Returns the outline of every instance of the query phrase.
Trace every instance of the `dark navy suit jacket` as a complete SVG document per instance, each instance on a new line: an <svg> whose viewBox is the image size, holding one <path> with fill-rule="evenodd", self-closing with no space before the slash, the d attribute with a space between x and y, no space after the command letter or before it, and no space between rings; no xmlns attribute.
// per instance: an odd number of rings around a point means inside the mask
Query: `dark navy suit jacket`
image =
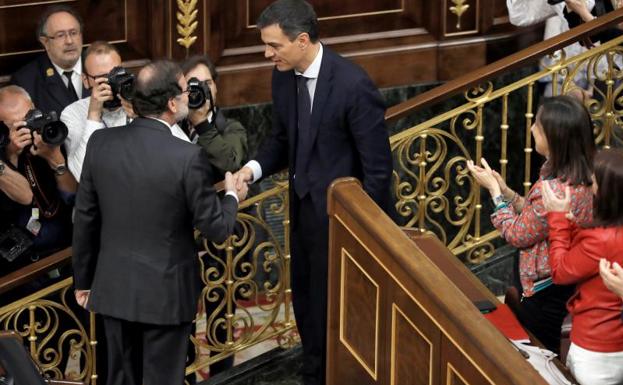
<svg viewBox="0 0 623 385"><path fill-rule="evenodd" d="M315 209L320 218L327 215L327 189L333 180L340 177L351 176L358 178L371 198L385 210L389 210L392 162L387 129L384 121L385 105L378 90L363 69L323 46L323 55L314 95L311 122L311 150L305 162L311 188L310 193ZM296 157L297 129L297 89L294 71L281 72L275 69L272 78L273 116L273 131L260 148L256 159L262 168L262 173L265 177L288 166L290 177L290 186L293 186L294 165Z"/></svg>
<svg viewBox="0 0 623 385"><path fill-rule="evenodd" d="M71 96L60 75L55 69L46 53L42 53L38 57L21 68L12 75L11 83L19 86L25 89L30 96L36 108L45 113L55 111L59 117L62 111L65 107L73 102ZM90 91L83 87L82 92L82 98L86 97L90 95Z"/></svg>

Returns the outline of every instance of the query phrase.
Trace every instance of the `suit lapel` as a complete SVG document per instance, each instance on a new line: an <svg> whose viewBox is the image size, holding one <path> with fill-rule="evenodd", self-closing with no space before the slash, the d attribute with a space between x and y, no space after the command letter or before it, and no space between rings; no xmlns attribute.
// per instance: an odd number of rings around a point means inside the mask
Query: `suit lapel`
<svg viewBox="0 0 623 385"><path fill-rule="evenodd" d="M72 98L59 73L57 72L47 56L43 54L44 58L40 63L40 70L45 81L45 90L51 99L56 101L59 106L64 106L68 105L72 102ZM61 111L55 111L60 115Z"/></svg>
<svg viewBox="0 0 623 385"><path fill-rule="evenodd" d="M331 57L331 53L328 48L323 47L323 55L321 65L314 95L311 120L310 144L314 143L317 136L322 115L326 111L325 106L330 95L333 83L332 79L333 75L333 71Z"/></svg>

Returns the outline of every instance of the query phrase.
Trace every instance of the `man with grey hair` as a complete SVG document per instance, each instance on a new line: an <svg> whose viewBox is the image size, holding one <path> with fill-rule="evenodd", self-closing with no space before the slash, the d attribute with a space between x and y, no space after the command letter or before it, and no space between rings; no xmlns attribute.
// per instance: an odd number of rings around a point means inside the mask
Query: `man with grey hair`
<svg viewBox="0 0 623 385"><path fill-rule="evenodd" d="M50 7L41 15L37 29L37 38L46 51L14 73L11 79L11 83L22 87L28 92L37 108L46 113L54 110L59 116L64 108L71 103L83 97L88 96L89 92L82 85L81 79L82 69L82 62L81 57L83 40L82 39L83 25L80 15L72 8L64 4L58 4Z"/></svg>
<svg viewBox="0 0 623 385"><path fill-rule="evenodd" d="M81 181L76 201L73 246L73 263L77 302L82 306L103 315L108 353L108 385L179 385L183 383L188 342L201 288L199 262L192 230L199 229L207 240L222 242L233 232L239 200L244 199L247 192L246 186L236 190L232 173L225 174L225 196L221 199L216 195L211 166L204 151L198 146L174 136L172 130L176 122L185 118L188 113L187 83L178 65L168 61L158 61L144 67L138 75L132 102L134 110L139 116L128 125L95 131L89 141L83 165Z"/></svg>
<svg viewBox="0 0 623 385"><path fill-rule="evenodd" d="M25 119L28 112L35 107L26 91L19 86L11 85L0 88L0 120L3 124L2 130L6 145L3 149L4 169L10 168L28 179L31 191L31 201L22 204L17 212L16 225L32 233L34 242L34 252L40 257L69 246L71 233L71 205L76 188L75 180L66 168L66 158L62 145L44 143L38 132L32 132L26 125Z"/></svg>
<svg viewBox="0 0 623 385"><path fill-rule="evenodd" d="M302 370L305 384L324 384L326 339L328 244L327 189L334 179L348 175L360 178L364 189L381 208L389 209L392 162L387 131L384 120L385 105L379 92L368 76L361 68L338 55L319 41L317 16L311 5L303 0L276 0L264 10L257 21L265 47L265 57L275 64L272 77L273 117L273 132L262 144L255 159L246 164L237 174L238 183L256 181L264 175L270 175L288 166L289 171L291 234L291 280L294 310L303 345L304 363Z"/></svg>

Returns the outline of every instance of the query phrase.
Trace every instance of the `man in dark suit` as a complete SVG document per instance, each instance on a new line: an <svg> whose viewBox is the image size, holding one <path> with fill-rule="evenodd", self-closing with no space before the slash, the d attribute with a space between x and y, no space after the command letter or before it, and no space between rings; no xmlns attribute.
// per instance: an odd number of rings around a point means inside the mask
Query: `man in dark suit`
<svg viewBox="0 0 623 385"><path fill-rule="evenodd" d="M292 260L291 267L294 311L304 350L304 367L302 373L306 384L324 384L324 365L326 334L328 224L326 192L331 182L338 177L353 176L360 179L366 192L384 209L389 209L392 163L387 131L384 122L385 106L380 94L365 72L359 67L341 57L319 42L317 17L311 5L302 0L278 0L266 8L257 21L265 47L265 56L275 64L272 80L273 110L273 131L260 148L256 158L245 165L236 175L237 183L254 181L287 167L290 175L290 200Z"/></svg>
<svg viewBox="0 0 623 385"><path fill-rule="evenodd" d="M79 14L72 8L66 5L54 5L46 10L40 18L37 29L37 36L45 51L13 74L10 82L25 89L31 97L34 104L44 113L55 111L59 117L66 106L79 99L89 95L89 91L83 87L81 76L82 72L82 38L83 24Z"/></svg>
<svg viewBox="0 0 623 385"><path fill-rule="evenodd" d="M88 143L76 205L73 250L73 262L77 302L89 309L103 315L108 352L108 385L179 385L183 383L186 355L192 321L195 316L200 289L199 261L195 248L193 229L198 229L211 241L222 242L233 232L239 199L246 197L246 187L236 191L232 173L227 173L225 179L226 195L221 201L215 193L211 167L205 153L200 147L173 136L171 127L188 114L187 84L178 65L161 60L142 69L137 77L133 107L139 117L127 126L98 130L91 137Z"/></svg>

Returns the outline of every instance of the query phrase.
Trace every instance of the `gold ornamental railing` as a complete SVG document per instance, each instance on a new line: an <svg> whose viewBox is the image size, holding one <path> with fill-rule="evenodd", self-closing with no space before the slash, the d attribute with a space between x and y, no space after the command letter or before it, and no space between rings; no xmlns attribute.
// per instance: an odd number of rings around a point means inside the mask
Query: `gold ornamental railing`
<svg viewBox="0 0 623 385"><path fill-rule="evenodd" d="M289 280L290 256L287 182L283 175L275 175L270 179L274 187L243 202L240 207L235 234L222 244L203 243L204 249L200 258L204 288L201 294L199 310L195 322L195 332L191 337L191 344L195 351L195 359L185 369L188 375L204 370L210 365L240 351L269 340L275 345L288 347L297 341L291 303L291 293ZM78 307L73 296L73 278L66 278L0 308L0 330L15 330L23 339L34 361L47 378L83 381L87 384L97 384L98 370L96 356L98 337L94 315ZM61 260L68 261L72 251L66 250L51 257L55 268ZM17 284L26 280L22 277L20 282L13 279L4 280L5 286L24 288ZM43 267L36 272L40 278ZM3 288L0 284L0 291L4 297Z"/></svg>
<svg viewBox="0 0 623 385"><path fill-rule="evenodd" d="M622 37L573 57L552 54L557 50L590 35L597 30L623 21L623 11L619 10L580 27L455 80L389 109L387 115L388 121L416 116L422 109L461 93L463 98L449 110L425 121L413 124L390 138L394 161L393 187L400 224L436 234L457 255L462 254L467 262L482 262L493 254L498 233L491 228L488 216L492 207L481 195L481 191L468 174L465 163L469 159L478 160L484 155L514 187L526 191L531 187L533 161L530 128L534 121L539 95L537 90L540 80L552 77L554 94L578 92L574 79L586 77L591 93L584 95L593 119L598 143L604 146L619 145L623 140L622 126L623 102L623 53L620 47ZM187 374L203 371L211 364L264 341L275 339L279 345L289 346L296 339L289 280L290 258L287 178L279 175L272 177L274 186L242 203L235 235L219 245L205 243L201 258L203 289L192 342L196 358L187 367ZM48 377L59 379L77 379L89 384L97 384L97 334L95 317L77 307L73 298L72 279L68 278L0 307L0 329L18 331L34 360ZM522 79L505 84L492 80L512 69L535 64L544 54L551 54L547 66L540 70L527 72ZM0 279L0 295L20 283L20 278ZM55 256L52 268L71 257L70 250ZM36 273L40 275L46 266L38 265Z"/></svg>

